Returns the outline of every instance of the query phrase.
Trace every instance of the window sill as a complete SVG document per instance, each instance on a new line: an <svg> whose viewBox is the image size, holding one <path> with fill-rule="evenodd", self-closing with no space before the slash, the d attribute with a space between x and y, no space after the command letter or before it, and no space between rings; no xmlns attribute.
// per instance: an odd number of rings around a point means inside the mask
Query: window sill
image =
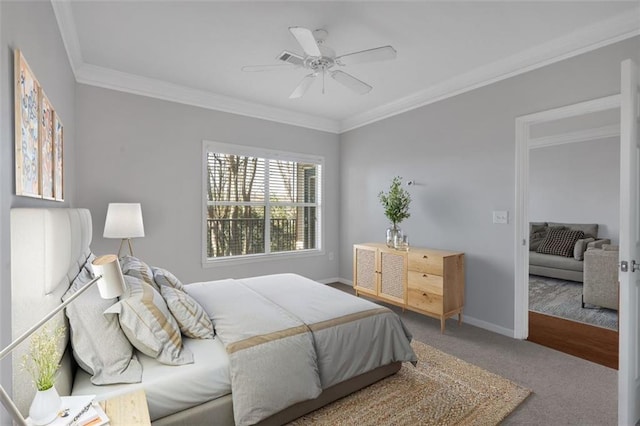
<svg viewBox="0 0 640 426"><path fill-rule="evenodd" d="M290 260L312 257L324 256L325 254L324 250L303 250L305 251L278 253L261 254L241 256L222 258L206 258L202 263L203 268L209 268L230 265L237 265L263 262L267 261Z"/></svg>

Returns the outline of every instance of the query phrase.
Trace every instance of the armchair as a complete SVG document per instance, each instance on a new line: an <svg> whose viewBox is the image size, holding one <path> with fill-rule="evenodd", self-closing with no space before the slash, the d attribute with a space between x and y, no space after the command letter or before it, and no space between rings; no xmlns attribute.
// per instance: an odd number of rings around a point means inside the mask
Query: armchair
<svg viewBox="0 0 640 426"><path fill-rule="evenodd" d="M588 248L584 255L584 275L582 307L587 303L611 309L618 310L618 284L618 260L619 256L618 247L606 244L602 244L601 248Z"/></svg>

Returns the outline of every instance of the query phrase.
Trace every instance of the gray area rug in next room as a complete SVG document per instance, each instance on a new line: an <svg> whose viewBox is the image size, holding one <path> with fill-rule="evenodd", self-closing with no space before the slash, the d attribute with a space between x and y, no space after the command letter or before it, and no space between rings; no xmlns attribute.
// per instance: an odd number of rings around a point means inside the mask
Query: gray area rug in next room
<svg viewBox="0 0 640 426"><path fill-rule="evenodd" d="M529 306L530 310L544 314L555 316L611 329L618 330L618 316L617 311L586 304L585 309L581 307L582 284L576 282L531 275L529 275Z"/></svg>

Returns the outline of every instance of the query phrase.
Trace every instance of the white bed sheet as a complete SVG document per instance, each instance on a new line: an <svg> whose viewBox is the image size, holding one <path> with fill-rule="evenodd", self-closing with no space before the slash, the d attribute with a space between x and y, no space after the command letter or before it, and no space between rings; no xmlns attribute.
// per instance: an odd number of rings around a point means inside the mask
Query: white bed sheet
<svg viewBox="0 0 640 426"><path fill-rule="evenodd" d="M177 366L163 365L156 360L138 352L137 356L143 367L142 383L132 384L120 384L96 386L90 382L90 375L79 368L72 389L72 395L91 394L97 394L97 400L103 400L142 388L145 390L149 407L150 416L152 421L231 393L231 384L229 372L229 360L225 349L219 338L209 339L191 339L183 337L183 343L194 355L194 363Z"/></svg>

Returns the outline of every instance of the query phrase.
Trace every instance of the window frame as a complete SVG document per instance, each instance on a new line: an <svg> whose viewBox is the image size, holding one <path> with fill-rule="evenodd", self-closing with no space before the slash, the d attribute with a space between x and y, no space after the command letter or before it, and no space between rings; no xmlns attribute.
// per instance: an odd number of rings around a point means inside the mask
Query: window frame
<svg viewBox="0 0 640 426"><path fill-rule="evenodd" d="M236 264L251 263L263 261L272 261L278 259L290 259L324 255L324 197L325 179L324 174L325 164L324 157L317 155L312 155L250 146L203 140L201 157L202 183L201 200L202 204L201 235L201 260L203 267L213 267L221 263L230 264ZM234 155L255 157L270 160L294 161L304 163L312 163L320 166L320 178L317 183L316 221L317 225L316 248L281 252L273 252L210 258L207 254L208 185L208 152L216 152ZM264 205L268 211L271 204L267 196Z"/></svg>

